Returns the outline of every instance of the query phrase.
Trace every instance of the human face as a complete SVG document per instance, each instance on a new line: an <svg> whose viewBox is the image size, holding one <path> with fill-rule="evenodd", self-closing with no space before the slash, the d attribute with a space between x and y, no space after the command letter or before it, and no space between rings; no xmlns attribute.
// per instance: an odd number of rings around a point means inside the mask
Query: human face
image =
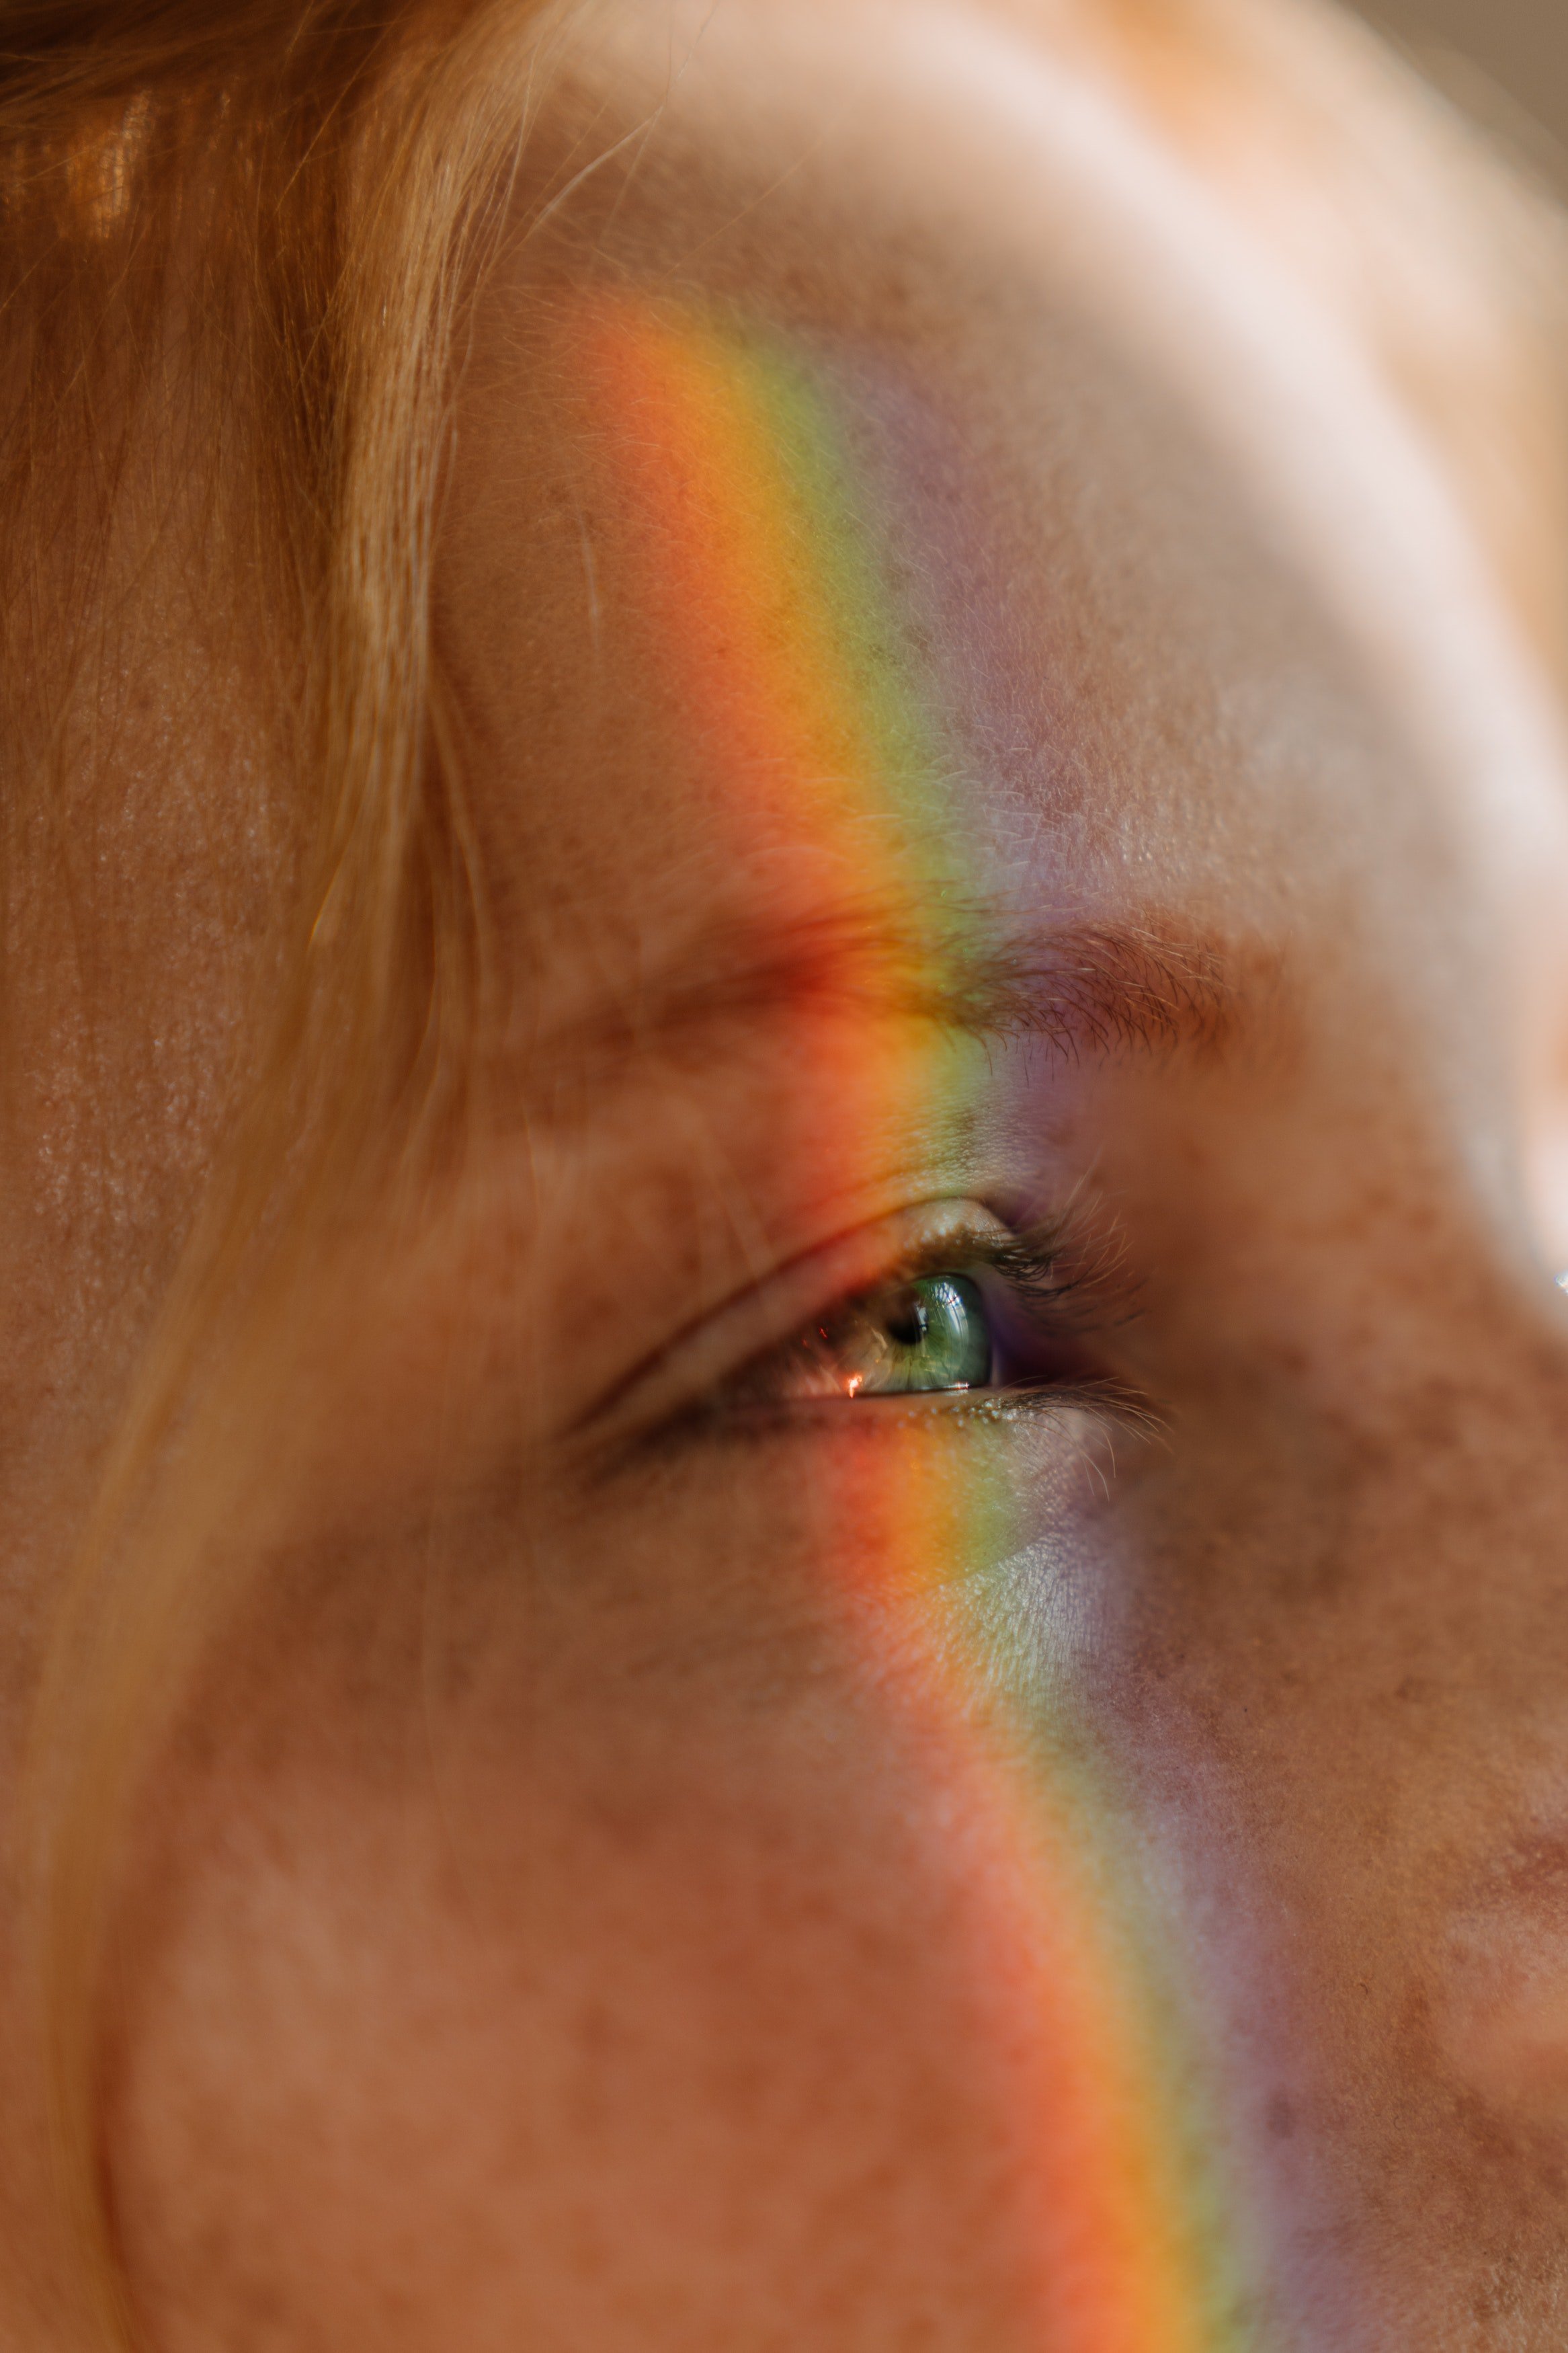
<svg viewBox="0 0 1568 2353"><path fill-rule="evenodd" d="M333 1475L281 1480L267 1578L163 1788L124 1927L109 2134L117 2227L154 2340L170 2348L758 2348L1545 2346L1564 2289L1560 2183L1568 2108L1568 1829L1561 1559L1568 1327L1531 1223L1524 1147L1544 1127L1557 895L1568 879L1555 740L1542 698L1406 433L1342 345L1016 11L739 0L697 16L614 6L589 23L524 164L519 224L479 306L437 563L436 637L502 987L468 1153L422 1219L345 1247L311 1409Z"/></svg>

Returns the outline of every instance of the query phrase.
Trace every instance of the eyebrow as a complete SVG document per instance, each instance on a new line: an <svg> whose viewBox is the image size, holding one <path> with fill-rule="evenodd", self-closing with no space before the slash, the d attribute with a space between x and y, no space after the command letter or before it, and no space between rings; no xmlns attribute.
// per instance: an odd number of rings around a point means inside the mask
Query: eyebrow
<svg viewBox="0 0 1568 2353"><path fill-rule="evenodd" d="M1240 1000L1234 950L1214 938L1185 938L1159 922L1124 925L1077 923L1020 927L1015 911L948 905L937 924L913 919L908 907L844 906L709 923L664 960L630 959L636 972L541 1041L549 1061L594 1063L686 1050L719 1031L812 1014L924 1021L955 1034L994 1042L1035 1037L1065 1056L1142 1049L1167 1059L1184 1050L1212 1054L1225 1045L1237 1024Z"/></svg>

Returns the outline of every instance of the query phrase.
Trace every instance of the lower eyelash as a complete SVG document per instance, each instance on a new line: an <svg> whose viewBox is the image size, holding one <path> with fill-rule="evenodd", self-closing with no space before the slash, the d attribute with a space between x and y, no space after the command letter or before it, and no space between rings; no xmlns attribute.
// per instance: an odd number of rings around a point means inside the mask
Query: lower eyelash
<svg viewBox="0 0 1568 2353"><path fill-rule="evenodd" d="M992 1279L988 1317L993 1335L991 1373L984 1387L838 1398L737 1396L742 1366L647 1424L626 1426L623 1446L612 1443L607 1457L643 1458L680 1436L755 1436L808 1425L825 1409L839 1423L935 1410L993 1421L1081 1410L1143 1431L1157 1426L1157 1417L1135 1389L1103 1372L1094 1360L1093 1335L1128 1319L1132 1304L1121 1247L1069 1209L1068 1215L1010 1228L988 1209L972 1223L955 1219L881 1274L875 1290L889 1290L944 1272ZM874 1294L842 1293L837 1313Z"/></svg>
<svg viewBox="0 0 1568 2353"><path fill-rule="evenodd" d="M1167 1436L1169 1423L1149 1398L1128 1384L1107 1377L1062 1382L1017 1383L989 1394L998 1407L1019 1413L1044 1414L1067 1411L1089 1412L1113 1422L1131 1434L1149 1438ZM970 1400L977 1408L986 1401L984 1392Z"/></svg>
<svg viewBox="0 0 1568 2353"><path fill-rule="evenodd" d="M760 1402L739 1410L690 1416L665 1437L685 1431L721 1444L760 1444L784 1433L802 1434L807 1430L831 1430L837 1437L867 1437L875 1428L907 1427L918 1420L1001 1428L1087 1415L1132 1439L1163 1439L1168 1425L1151 1402L1129 1387L1108 1378L1053 1383L1017 1383L984 1390L956 1390L867 1397L854 1400L851 1409L837 1400L805 1399Z"/></svg>

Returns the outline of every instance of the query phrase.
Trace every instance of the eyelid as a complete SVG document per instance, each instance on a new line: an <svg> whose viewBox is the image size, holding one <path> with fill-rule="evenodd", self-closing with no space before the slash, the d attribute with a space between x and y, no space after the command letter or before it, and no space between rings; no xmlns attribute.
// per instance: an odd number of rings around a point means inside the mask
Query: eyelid
<svg viewBox="0 0 1568 2353"><path fill-rule="evenodd" d="M774 1345L781 1345L824 1311L886 1284L942 1268L996 1259L1018 1244L1014 1230L975 1201L949 1199L916 1206L831 1241L797 1260L689 1329L634 1375L592 1417L584 1432L605 1443L651 1431L696 1407Z"/></svg>

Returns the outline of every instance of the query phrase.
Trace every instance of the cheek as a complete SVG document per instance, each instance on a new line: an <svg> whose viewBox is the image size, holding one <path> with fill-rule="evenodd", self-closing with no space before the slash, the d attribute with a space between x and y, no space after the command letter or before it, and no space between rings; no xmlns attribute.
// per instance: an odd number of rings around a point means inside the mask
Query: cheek
<svg viewBox="0 0 1568 2353"><path fill-rule="evenodd" d="M1037 2341L1019 2073L1037 2068L996 1889L992 1827L889 1712L826 1688L808 1705L637 1733L584 1723L513 1757L371 1778L316 1760L224 1791L222 1839L176 1851L149 1933L134 1941L137 1995L110 2112L117 2212L139 2300L170 2353L220 2344L336 2348L660 2348Z"/></svg>

